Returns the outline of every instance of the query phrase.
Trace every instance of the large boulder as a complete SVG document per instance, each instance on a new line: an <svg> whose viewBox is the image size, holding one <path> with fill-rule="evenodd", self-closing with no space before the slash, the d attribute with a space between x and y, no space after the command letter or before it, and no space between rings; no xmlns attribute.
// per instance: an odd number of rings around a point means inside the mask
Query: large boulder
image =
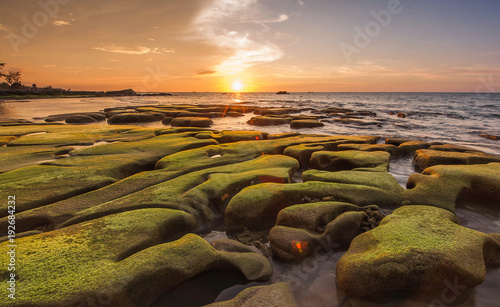
<svg viewBox="0 0 500 307"><path fill-rule="evenodd" d="M460 226L455 215L445 210L430 206L405 206L396 210L390 215L383 219L378 227L357 237L353 240L349 249L337 263L336 271L338 286L350 296L362 296L387 291L444 289L451 283L463 290L477 286L484 281L486 273L485 263L500 263L500 244L491 236Z"/></svg>

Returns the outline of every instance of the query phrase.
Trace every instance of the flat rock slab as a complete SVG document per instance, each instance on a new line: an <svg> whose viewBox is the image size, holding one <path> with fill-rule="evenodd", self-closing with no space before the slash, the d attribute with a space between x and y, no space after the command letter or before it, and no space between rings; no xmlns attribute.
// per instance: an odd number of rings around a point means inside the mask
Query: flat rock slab
<svg viewBox="0 0 500 307"><path fill-rule="evenodd" d="M202 117L176 117L170 123L172 127L202 127L202 128L206 127L210 127L213 123L213 122L210 118Z"/></svg>
<svg viewBox="0 0 500 307"><path fill-rule="evenodd" d="M290 127L293 129L312 128L322 127L325 125L324 124L317 120L311 119L301 119L299 120L294 120L290 122Z"/></svg>
<svg viewBox="0 0 500 307"><path fill-rule="evenodd" d="M431 150L425 150L417 150L415 154L414 161L415 166L422 170L435 165L457 165L464 164L468 165L475 164L486 164L492 162L500 162L500 157L495 155L488 154L480 152L459 152L453 151Z"/></svg>

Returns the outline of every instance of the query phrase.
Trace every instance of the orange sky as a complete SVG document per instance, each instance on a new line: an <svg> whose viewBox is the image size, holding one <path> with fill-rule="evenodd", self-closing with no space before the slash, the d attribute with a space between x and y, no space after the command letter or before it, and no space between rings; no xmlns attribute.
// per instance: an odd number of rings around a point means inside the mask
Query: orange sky
<svg viewBox="0 0 500 307"><path fill-rule="evenodd" d="M495 13L500 9L498 1L483 1L482 5L471 5L469 1L405 1L275 0L201 0L179 1L152 0L102 1L35 0L15 1L0 0L3 9L0 13L0 61L8 63L5 70L21 70L24 84L36 83L40 87L49 85L74 90L109 90L131 88L137 91L232 91L232 85L236 80L243 84L242 91L416 91L467 91L498 92L500 88L500 23Z"/></svg>

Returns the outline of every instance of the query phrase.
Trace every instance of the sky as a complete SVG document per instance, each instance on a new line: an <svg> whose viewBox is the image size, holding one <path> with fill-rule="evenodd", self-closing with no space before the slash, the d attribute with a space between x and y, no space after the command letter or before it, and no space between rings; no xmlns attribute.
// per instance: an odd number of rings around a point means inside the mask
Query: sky
<svg viewBox="0 0 500 307"><path fill-rule="evenodd" d="M500 1L496 0L187 0L0 0L0 62L6 62L5 71L21 71L23 83L77 90L116 90L128 88L143 92L224 91L243 91L274 92L280 90L294 92L500 92Z"/></svg>

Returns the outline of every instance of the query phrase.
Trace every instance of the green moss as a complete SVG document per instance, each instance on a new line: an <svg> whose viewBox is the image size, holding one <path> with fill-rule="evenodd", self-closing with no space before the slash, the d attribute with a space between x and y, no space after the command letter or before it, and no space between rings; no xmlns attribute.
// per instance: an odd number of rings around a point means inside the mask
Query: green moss
<svg viewBox="0 0 500 307"><path fill-rule="evenodd" d="M443 209L429 206L405 206L396 210L382 221L378 227L355 238L348 251L339 261L337 265L337 279L340 287L350 295L359 296L383 291L394 290L438 289L444 287L443 280L458 280L461 285L473 287L479 284L484 280L486 272L484 261L483 247L487 245L496 250L496 254L500 254L500 245L487 235L458 225L458 220L455 215Z"/></svg>
<svg viewBox="0 0 500 307"><path fill-rule="evenodd" d="M370 152L354 150L349 150L345 151L339 151L333 152L325 151L313 152L311 159L311 166L316 169L332 171L349 170L362 167L372 167L383 166L387 169L389 165L391 155L387 152L379 151Z"/></svg>

